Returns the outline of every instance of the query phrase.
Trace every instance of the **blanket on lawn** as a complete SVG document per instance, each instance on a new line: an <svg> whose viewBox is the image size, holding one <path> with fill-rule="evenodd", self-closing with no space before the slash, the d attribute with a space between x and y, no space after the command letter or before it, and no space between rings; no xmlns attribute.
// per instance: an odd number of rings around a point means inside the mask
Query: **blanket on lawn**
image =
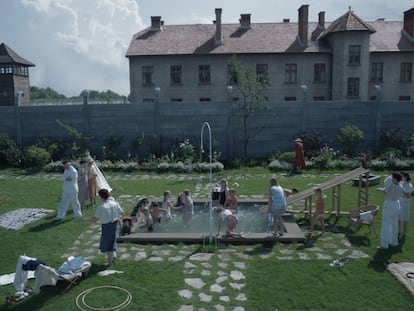
<svg viewBox="0 0 414 311"><path fill-rule="evenodd" d="M38 220L46 215L53 210L34 208L23 208L17 210L11 211L0 216L0 227L8 229L18 230L25 226L25 225Z"/></svg>
<svg viewBox="0 0 414 311"><path fill-rule="evenodd" d="M14 272L12 273L0 275L0 286L4 285L13 284L15 276L16 273ZM35 278L34 273L34 271L28 271L28 279L30 279Z"/></svg>
<svg viewBox="0 0 414 311"><path fill-rule="evenodd" d="M411 294L413 297L414 295L414 262L401 262L397 263L391 263L387 266L387 270L403 285L404 285Z"/></svg>

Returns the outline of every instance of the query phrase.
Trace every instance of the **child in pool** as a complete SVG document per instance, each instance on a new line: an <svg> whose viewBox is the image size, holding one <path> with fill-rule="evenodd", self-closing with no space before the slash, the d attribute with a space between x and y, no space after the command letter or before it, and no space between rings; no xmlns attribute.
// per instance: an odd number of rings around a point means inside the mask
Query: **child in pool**
<svg viewBox="0 0 414 311"><path fill-rule="evenodd" d="M238 233L234 232L235 229L238 223L239 219L231 210L223 208L224 207L218 207L217 206L216 211L219 216L218 223L218 229L217 236L219 236L222 223L225 223L227 228L226 227L226 232L225 236L228 237L232 237L245 238L245 237L242 233Z"/></svg>

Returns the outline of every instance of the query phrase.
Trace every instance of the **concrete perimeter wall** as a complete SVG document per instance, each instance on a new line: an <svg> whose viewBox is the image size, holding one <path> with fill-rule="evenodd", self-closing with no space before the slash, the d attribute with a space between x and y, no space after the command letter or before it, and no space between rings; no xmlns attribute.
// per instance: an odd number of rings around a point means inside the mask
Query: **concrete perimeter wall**
<svg viewBox="0 0 414 311"><path fill-rule="evenodd" d="M171 144L188 139L195 145L199 147L203 122L209 122L211 127L213 146L222 153L222 159L243 156L242 118L227 102L211 102L209 103L160 103L138 104L92 104L56 106L18 107L0 107L0 133L6 133L18 143L24 146L37 143L42 137L54 141L71 141L72 137L56 120L73 127L78 131L92 138L90 148L95 155L105 146L105 139L112 135L122 137L121 151L125 153L129 152L133 153L131 145L133 139L145 133L144 143L138 152L142 153L146 152L169 153ZM364 139L359 146L360 150L375 150L378 145L380 135L383 130L393 130L399 128L408 133L414 133L414 102L341 102L324 101L320 102L281 102L269 103L269 109L255 112L248 120L249 135L252 135L248 148L248 157L267 157L276 150L291 152L294 138L303 132L317 130L321 132L325 141L331 146L337 147L335 138L338 130L348 122L360 128L364 133ZM208 130L204 127L204 144L208 147Z"/></svg>

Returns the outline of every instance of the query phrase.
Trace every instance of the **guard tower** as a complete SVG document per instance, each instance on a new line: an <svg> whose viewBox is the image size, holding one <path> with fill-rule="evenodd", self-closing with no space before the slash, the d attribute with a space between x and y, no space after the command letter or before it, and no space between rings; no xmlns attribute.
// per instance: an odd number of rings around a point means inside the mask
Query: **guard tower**
<svg viewBox="0 0 414 311"><path fill-rule="evenodd" d="M4 43L0 43L0 106L13 106L17 105L26 106L30 105L30 94L29 71L29 67L35 66L34 64L21 57Z"/></svg>

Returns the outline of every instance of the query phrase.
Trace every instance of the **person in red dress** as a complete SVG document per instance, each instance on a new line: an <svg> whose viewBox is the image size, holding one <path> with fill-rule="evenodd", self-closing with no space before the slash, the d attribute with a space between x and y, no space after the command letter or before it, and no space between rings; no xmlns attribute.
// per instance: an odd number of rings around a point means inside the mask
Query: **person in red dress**
<svg viewBox="0 0 414 311"><path fill-rule="evenodd" d="M298 173L300 173L305 166L305 162L304 151L303 143L302 139L298 138L294 140L294 149L295 153L294 162L294 171Z"/></svg>

